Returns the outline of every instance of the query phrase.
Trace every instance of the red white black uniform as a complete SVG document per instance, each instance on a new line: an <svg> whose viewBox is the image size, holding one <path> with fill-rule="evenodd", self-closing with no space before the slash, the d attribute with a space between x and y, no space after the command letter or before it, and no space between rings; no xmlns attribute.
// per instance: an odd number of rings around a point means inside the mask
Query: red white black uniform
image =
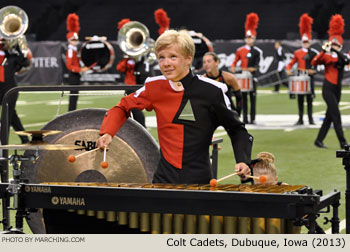
<svg viewBox="0 0 350 252"><path fill-rule="evenodd" d="M209 149L215 129L220 125L224 126L232 141L236 162L250 163L252 143L252 138L247 131L235 112L231 110L229 101L224 94L227 90L226 85L200 76L196 76L191 72L181 80L184 90L176 91L173 82L168 80L163 76L151 77L147 79L144 87L132 94L122 98L119 104L107 112L101 127L100 135L107 133L114 136L126 120L132 108L155 110L157 118L158 134L161 154L161 158L153 179L153 183L208 183L213 176L209 158Z"/></svg>
<svg viewBox="0 0 350 252"><path fill-rule="evenodd" d="M308 69L312 69L315 70L315 67L311 65L311 61L318 53L318 51L312 48L307 49L305 48L300 48L294 52L294 55L292 59L285 69L290 70L291 70L294 64L297 63L298 65L298 70L304 72ZM314 124L313 115L313 107L312 103L314 95L315 95L314 88L314 76L310 74L311 94L304 95L300 94L298 96L298 105L299 117L298 124L303 124L304 104L304 98L306 95L307 105L308 116L309 122L310 124Z"/></svg>
<svg viewBox="0 0 350 252"><path fill-rule="evenodd" d="M232 67L236 67L238 61L241 61L241 68L244 69L250 67L254 68L259 69L259 65L262 54L262 50L255 46L251 46L246 45L237 49L235 59L233 63L232 62ZM253 76L253 91L247 92L242 92L243 108L243 119L244 123L248 123L248 93L250 98L250 122L254 124L256 113L256 106L257 84L254 80L254 76L255 78L257 74L257 71L251 72Z"/></svg>
<svg viewBox="0 0 350 252"><path fill-rule="evenodd" d="M344 70L344 66L350 63L350 61L347 55L341 52L332 51L331 53L326 53L325 51L321 51L316 57L314 57L311 63L315 66L321 64L325 65L325 70L324 74L325 78L323 84L322 91L322 95L327 105L326 117L324 119L316 140L322 143L327 134L331 124L332 123L341 146L342 148L347 143L343 132L340 111L338 107L341 97L341 90L343 74Z"/></svg>
<svg viewBox="0 0 350 252"><path fill-rule="evenodd" d="M68 79L67 81L69 85L80 85L80 74L81 70L80 63L78 55L77 47L73 45L69 44L68 43L68 48L66 52L66 67L68 70ZM69 106L68 111L72 111L76 109L77 105L78 95L77 97L78 91L71 91L70 93L75 95L69 97Z"/></svg>
<svg viewBox="0 0 350 252"><path fill-rule="evenodd" d="M29 66L30 62L23 54L18 47L16 49L12 49L11 52L8 50L0 50L0 107L2 104L3 98L7 91L8 91L12 88L16 87L15 74L23 67ZM23 131L24 128L19 118L15 109L16 104L18 97L18 93L12 95L8 100L8 118L9 126L13 127L15 131ZM24 136L20 136L22 143L25 143L29 141L28 137Z"/></svg>

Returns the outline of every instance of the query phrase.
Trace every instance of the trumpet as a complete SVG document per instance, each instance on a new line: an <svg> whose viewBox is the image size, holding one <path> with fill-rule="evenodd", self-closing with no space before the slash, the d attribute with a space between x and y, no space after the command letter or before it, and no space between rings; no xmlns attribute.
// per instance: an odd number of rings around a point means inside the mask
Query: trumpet
<svg viewBox="0 0 350 252"><path fill-rule="evenodd" d="M122 51L129 56L133 58L137 61L140 61L143 56L146 56L146 61L151 64L156 60L154 49L154 40L149 37L149 31L147 27L141 23L136 21L131 21L133 22L126 23L120 30L118 34L118 40L117 42Z"/></svg>

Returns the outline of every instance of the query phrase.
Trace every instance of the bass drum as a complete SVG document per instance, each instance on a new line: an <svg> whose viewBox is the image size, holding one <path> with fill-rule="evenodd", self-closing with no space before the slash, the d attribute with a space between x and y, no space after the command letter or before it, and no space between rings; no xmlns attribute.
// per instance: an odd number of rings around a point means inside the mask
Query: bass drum
<svg viewBox="0 0 350 252"><path fill-rule="evenodd" d="M80 53L81 60L84 64L84 65L88 67L92 66L91 69L96 72L103 72L105 71L112 66L113 62L114 62L115 56L114 50L110 43L106 41L100 40L91 40L84 43L81 48Z"/></svg>
<svg viewBox="0 0 350 252"><path fill-rule="evenodd" d="M23 178L29 180L29 183L56 182L80 182L143 183L150 183L160 158L158 145L152 136L139 123L129 118L114 138L107 151L106 160L109 165L107 169L103 169L100 165L103 160L103 152L95 151L77 158L73 164L68 161L68 155L77 155L83 152L96 148L96 141L99 136L99 130L106 110L100 109L83 109L70 112L62 115L56 118L43 127L42 130L58 130L63 132L59 134L47 136L44 140L49 143L58 144L73 144L86 147L84 150L72 150L40 151L38 160L34 164L30 162L23 162L22 166L23 174ZM46 233L44 225L42 211L29 214L27 221L33 233ZM25 151L24 156L34 154L33 151Z"/></svg>

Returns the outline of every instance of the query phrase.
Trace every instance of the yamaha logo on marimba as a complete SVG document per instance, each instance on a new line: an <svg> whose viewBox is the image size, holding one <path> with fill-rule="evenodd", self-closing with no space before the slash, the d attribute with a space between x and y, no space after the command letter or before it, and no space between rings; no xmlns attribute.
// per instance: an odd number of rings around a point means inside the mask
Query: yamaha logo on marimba
<svg viewBox="0 0 350 252"><path fill-rule="evenodd" d="M85 200L84 198L72 197L59 197L55 196L53 197L52 197L51 201L53 205L63 205L80 206L85 206Z"/></svg>
<svg viewBox="0 0 350 252"><path fill-rule="evenodd" d="M25 192L43 193L51 193L51 189L50 187L36 186L25 186Z"/></svg>

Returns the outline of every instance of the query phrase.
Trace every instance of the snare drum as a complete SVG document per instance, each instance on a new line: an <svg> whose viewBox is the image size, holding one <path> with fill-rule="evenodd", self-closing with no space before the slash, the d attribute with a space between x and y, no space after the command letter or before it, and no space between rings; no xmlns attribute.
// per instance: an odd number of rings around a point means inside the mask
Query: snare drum
<svg viewBox="0 0 350 252"><path fill-rule="evenodd" d="M242 71L242 73L236 74L235 75L237 81L241 89L241 92L248 92L253 91L253 81L252 74L248 71Z"/></svg>
<svg viewBox="0 0 350 252"><path fill-rule="evenodd" d="M293 76L289 77L289 93L292 94L310 94L311 92L311 84L310 77L307 75L302 75L298 76Z"/></svg>
<svg viewBox="0 0 350 252"><path fill-rule="evenodd" d="M96 72L102 72L106 70L111 67L114 61L115 56L114 54L114 50L110 43L106 41L100 40L89 40L91 41L86 41L82 46L80 53L81 57L81 61L83 62L85 66L90 67L88 66L94 65L91 69Z"/></svg>

